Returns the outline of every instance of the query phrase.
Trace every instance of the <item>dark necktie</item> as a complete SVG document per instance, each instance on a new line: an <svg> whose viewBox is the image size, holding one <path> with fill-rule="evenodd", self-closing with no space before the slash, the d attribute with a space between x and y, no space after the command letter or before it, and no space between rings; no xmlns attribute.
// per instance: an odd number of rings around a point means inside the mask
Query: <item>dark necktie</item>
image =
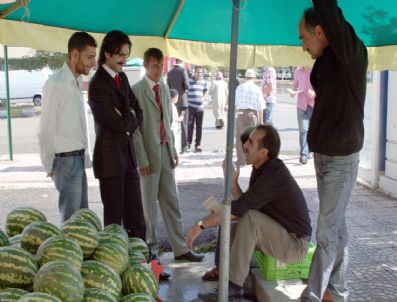
<svg viewBox="0 0 397 302"><path fill-rule="evenodd" d="M120 89L121 85L120 79L117 73L114 78L114 82L115 80L116 87Z"/></svg>
<svg viewBox="0 0 397 302"><path fill-rule="evenodd" d="M163 115L163 111L161 103L160 93L160 89L159 84L155 84L153 87L154 93L155 91L155 99L157 104L160 111L161 116L160 127L160 142L161 144L165 144L168 142L164 126Z"/></svg>

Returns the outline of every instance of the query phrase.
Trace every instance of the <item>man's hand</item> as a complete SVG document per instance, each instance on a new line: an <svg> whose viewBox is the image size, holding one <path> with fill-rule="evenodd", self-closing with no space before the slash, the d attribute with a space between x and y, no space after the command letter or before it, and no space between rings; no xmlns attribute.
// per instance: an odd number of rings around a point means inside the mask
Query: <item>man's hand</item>
<svg viewBox="0 0 397 302"><path fill-rule="evenodd" d="M175 163L174 161L175 167L179 165L179 156L175 156Z"/></svg>
<svg viewBox="0 0 397 302"><path fill-rule="evenodd" d="M240 168L238 164L234 164L233 162L232 167L232 181L238 181L240 170ZM226 160L224 160L222 165L224 177L226 176L226 164L227 166Z"/></svg>
<svg viewBox="0 0 397 302"><path fill-rule="evenodd" d="M311 99L312 98L315 96L315 93L313 89L309 89L308 91L308 95Z"/></svg>
<svg viewBox="0 0 397 302"><path fill-rule="evenodd" d="M151 174L150 167L151 166L146 166L138 168L140 169L140 172L141 176L147 176Z"/></svg>
<svg viewBox="0 0 397 302"><path fill-rule="evenodd" d="M202 230L199 225L195 224L189 229L189 230L186 236L186 242L188 249L192 250L193 244L196 238L201 234Z"/></svg>
<svg viewBox="0 0 397 302"><path fill-rule="evenodd" d="M53 179L54 173L53 172L49 172L49 174L48 172L46 177L51 177L51 179Z"/></svg>

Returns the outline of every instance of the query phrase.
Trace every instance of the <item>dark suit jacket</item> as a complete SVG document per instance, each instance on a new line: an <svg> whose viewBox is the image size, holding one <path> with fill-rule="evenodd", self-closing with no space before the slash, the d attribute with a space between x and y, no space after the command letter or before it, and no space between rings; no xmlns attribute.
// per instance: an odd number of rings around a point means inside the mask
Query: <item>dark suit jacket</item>
<svg viewBox="0 0 397 302"><path fill-rule="evenodd" d="M176 89L178 92L178 100L177 105L176 103L177 108L187 108L188 106L188 100L187 95L186 93L189 88L189 79L186 70L182 67L178 65L175 65L172 70L169 71L167 75L167 83L170 89Z"/></svg>
<svg viewBox="0 0 397 302"><path fill-rule="evenodd" d="M95 120L96 139L93 157L93 164L94 174L96 178L106 178L126 175L132 172L127 170L128 157L131 157L134 167L137 167L135 151L133 141L133 133L140 125L142 121L142 111L136 98L131 89L126 75L122 72L119 73L121 88L117 88L114 80L106 70L101 65L98 69L91 81L89 87L89 104Z"/></svg>

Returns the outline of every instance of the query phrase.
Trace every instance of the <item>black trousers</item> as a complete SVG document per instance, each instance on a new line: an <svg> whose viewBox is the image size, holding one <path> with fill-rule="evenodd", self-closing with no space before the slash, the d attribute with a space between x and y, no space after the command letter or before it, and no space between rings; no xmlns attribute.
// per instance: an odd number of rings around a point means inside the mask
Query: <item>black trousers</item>
<svg viewBox="0 0 397 302"><path fill-rule="evenodd" d="M188 129L189 113L188 108L184 107L180 108L177 108L179 117L183 111L184 113L184 118L181 124L181 150L178 149L178 151L184 151L185 148L186 150L187 144L187 137Z"/></svg>
<svg viewBox="0 0 397 302"><path fill-rule="evenodd" d="M196 124L196 135L195 146L199 146L201 145L202 133L202 127L203 121L204 111L199 111L195 108L189 107L189 114L188 135L188 144L190 145L192 144L193 136L194 124Z"/></svg>
<svg viewBox="0 0 397 302"><path fill-rule="evenodd" d="M145 240L146 234L146 228L143 211L139 175L137 169L133 167L131 158L129 161L128 168L129 174L117 177L99 179L101 197L104 209L104 224L105 226L113 223L121 225L125 228L128 233L129 237L138 237Z"/></svg>

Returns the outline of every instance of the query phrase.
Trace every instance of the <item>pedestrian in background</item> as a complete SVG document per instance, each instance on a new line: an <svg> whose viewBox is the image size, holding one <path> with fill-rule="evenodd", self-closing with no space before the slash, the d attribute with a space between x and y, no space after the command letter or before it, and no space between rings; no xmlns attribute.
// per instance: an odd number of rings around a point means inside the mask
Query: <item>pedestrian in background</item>
<svg viewBox="0 0 397 302"><path fill-rule="evenodd" d="M85 150L87 146L86 110L85 103L82 93L82 74L88 75L95 62L97 44L94 38L86 32L75 32L68 41L68 58L60 70L47 80L43 88L43 98L38 137L40 149L41 160L48 177L52 178L59 194L58 203L62 223L70 218L76 210L88 207L87 180L85 169Z"/></svg>
<svg viewBox="0 0 397 302"><path fill-rule="evenodd" d="M266 107L263 112L263 120L266 125L273 125L273 117L274 111L276 104L277 82L276 76L276 72L275 68L271 67L263 67L262 89L263 95L266 103Z"/></svg>
<svg viewBox="0 0 397 302"><path fill-rule="evenodd" d="M202 150L201 144L202 136L202 128L204 113L205 103L204 103L208 93L207 92L208 90L206 82L203 78L203 67L197 66L194 73L193 77L189 79L189 87L187 95L188 95L189 111L188 136L188 148L190 149L193 139L193 132L195 127L196 129L195 148L195 152L201 152Z"/></svg>
<svg viewBox="0 0 397 302"><path fill-rule="evenodd" d="M178 155L179 155L179 147L181 143L181 123L182 125L184 119L184 115L180 114L179 116L177 107L178 97L178 91L175 89L170 89L171 101L172 117L171 128L174 138L174 146Z"/></svg>
<svg viewBox="0 0 397 302"><path fill-rule="evenodd" d="M212 83L209 94L212 98L212 103L215 120L215 127L218 129L222 129L226 123L224 123L225 117L225 106L227 102L228 96L228 83L223 79L223 75L221 71L217 71L215 80Z"/></svg>
<svg viewBox="0 0 397 302"><path fill-rule="evenodd" d="M346 20L336 0L313 0L313 7L305 10L299 24L298 30L302 44L303 50L308 52L315 61L311 74L310 79L316 95L316 101L308 133L308 142L310 150L314 153L314 160L317 182L317 189L319 197L319 212L316 235L317 247L313 256L308 279L308 284L301 296L301 301L321 301L326 292L336 301L347 301L349 294L347 286L348 246L348 236L345 216L352 190L356 182L359 160L359 152L363 146L364 134L364 127L363 122L367 80L366 76L368 63L367 50L351 25Z"/></svg>
<svg viewBox="0 0 397 302"><path fill-rule="evenodd" d="M300 156L299 160L301 164L307 164L307 160L310 159L310 151L307 142L307 133L309 128L310 122L312 115L315 102L315 93L310 82L310 76L312 68L309 66L304 66L296 69L294 73L294 77L292 87L294 88L290 92L291 98L298 94L297 101L297 115L299 130Z"/></svg>

